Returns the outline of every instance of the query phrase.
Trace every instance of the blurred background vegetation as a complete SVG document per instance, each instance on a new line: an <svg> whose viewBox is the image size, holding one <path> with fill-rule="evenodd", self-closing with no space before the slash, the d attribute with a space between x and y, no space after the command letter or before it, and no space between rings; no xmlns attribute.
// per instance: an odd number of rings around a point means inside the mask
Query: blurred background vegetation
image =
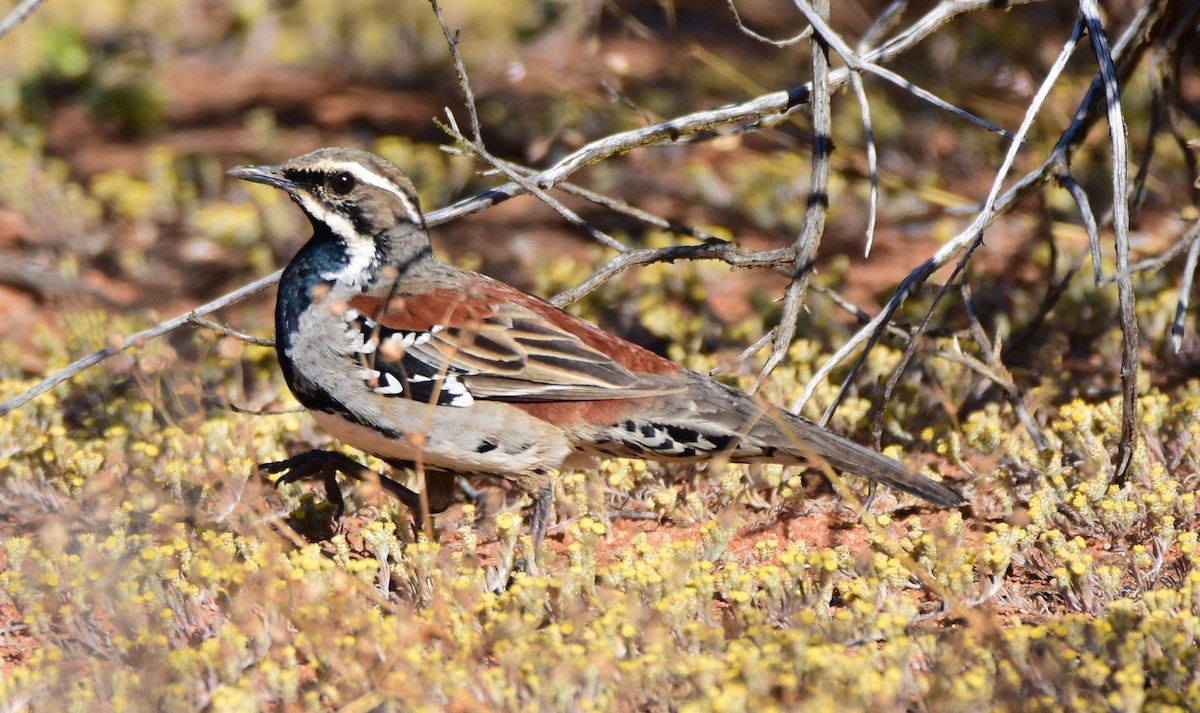
<svg viewBox="0 0 1200 713"><path fill-rule="evenodd" d="M1200 389L1194 319L1189 319L1180 355L1166 348L1184 265L1179 257L1138 273L1141 437L1128 483L1110 485L1120 415L1116 289L1091 280L1084 232L1067 192L1047 186L991 228L968 270L973 304L947 299L889 405L883 435L888 452L953 483L972 503L960 512L938 512L889 492L861 515L817 474L769 467L665 468L617 460L562 477L546 572L494 592L490 574L520 553L520 498L487 483L477 504L460 503L438 519L438 542L417 541L404 508L361 484L338 522L320 490L293 484L274 494L252 467L328 441L303 413L240 414L293 407L270 350L204 329L184 329L88 371L0 421L0 710L481 710L740 710L1191 709L1200 698L1200 530L1195 499L1200 462ZM285 159L321 145L356 145L380 152L414 175L427 211L497 183L477 165L442 151L444 108L466 119L445 39L426 1L56 0L42 5L0 43L0 402L84 354L280 268L310 234L302 214L276 192L232 184L222 174L229 165ZM446 0L492 154L543 167L595 138L807 82L810 43L773 47L742 33L725 3L689 1ZM860 111L851 93L835 92L829 222L797 342L760 393L788 405L857 323L829 294L874 314L900 279L970 221L1007 147L1003 140L878 80L867 80L882 196L873 252L863 258L869 184ZM639 151L588 168L573 181L756 250L789 245L804 223L812 128L800 112L764 130ZM570 308L690 367L747 387L764 356L736 357L777 322L784 277L709 262L655 265L623 275ZM1014 129L1076 19L1072 3L1035 3L965 14L889 66L910 81L996 124ZM1148 54L1121 91L1135 159L1156 148L1132 222L1135 259L1162 256L1196 220L1194 162L1167 132L1147 136L1155 119L1194 139L1200 86L1193 40L1168 47L1178 111L1166 121L1152 93L1163 70ZM518 198L434 231L441 255L546 296L575 285L611 255L532 199ZM1012 175L1031 170L1050 152L1092 78L1095 58L1081 49L1050 97ZM904 341L889 335L872 354L830 426L863 442ZM988 349L969 333L973 313L1019 388L1047 447L1038 447L991 382L954 354L986 360ZM1111 158L1102 122L1071 161L1099 214L1111 203ZM695 242L568 196L567 204L629 246ZM744 25L778 40L806 27L791 2L739 0ZM854 44L885 14L888 2L833 2L832 26ZM220 322L270 338L270 293L222 311ZM1143 4L1106 3L1110 38L1119 34ZM916 293L897 321L919 324L937 285ZM805 409L818 417L847 371L839 369ZM905 27L937 3L910 2L884 34ZM1195 40L1195 3L1171 2L1182 28Z"/></svg>

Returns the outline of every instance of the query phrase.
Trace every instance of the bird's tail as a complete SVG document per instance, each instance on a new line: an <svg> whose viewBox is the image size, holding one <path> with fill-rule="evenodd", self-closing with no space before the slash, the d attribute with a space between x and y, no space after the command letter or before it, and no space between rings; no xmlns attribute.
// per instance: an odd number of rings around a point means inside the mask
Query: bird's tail
<svg viewBox="0 0 1200 713"><path fill-rule="evenodd" d="M672 376L666 385L679 387L643 404L637 419L626 420L604 433L599 453L672 461L686 461L716 457L722 452L732 462L802 464L824 461L835 469L862 476L945 507L961 505L965 499L952 489L918 473L911 472L899 462L829 431L810 421L758 400L731 387L690 372Z"/></svg>
<svg viewBox="0 0 1200 713"><path fill-rule="evenodd" d="M835 469L859 475L942 506L951 507L965 503L964 498L954 490L921 474L908 470L903 464L878 452L858 444L798 416L781 410L770 409L748 435L751 439L785 444L783 451L802 462L812 462L814 458L822 459ZM763 430L775 431L769 437Z"/></svg>

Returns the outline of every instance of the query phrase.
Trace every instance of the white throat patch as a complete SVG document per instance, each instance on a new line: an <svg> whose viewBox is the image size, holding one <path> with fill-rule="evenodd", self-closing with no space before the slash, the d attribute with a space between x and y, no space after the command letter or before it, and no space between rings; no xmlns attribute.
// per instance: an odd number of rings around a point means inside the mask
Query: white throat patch
<svg viewBox="0 0 1200 713"><path fill-rule="evenodd" d="M304 210L320 222L329 227L332 232L342 240L346 247L348 264L339 270L322 273L322 279L355 284L362 284L368 278L370 269L377 258L377 250L373 237L359 234L349 220L344 216L328 209L308 194L302 192L297 196Z"/></svg>
<svg viewBox="0 0 1200 713"><path fill-rule="evenodd" d="M323 205L311 195L301 192L297 197L305 211L318 221L326 225L346 245L348 264L339 270L323 273L322 278L350 285L358 286L366 282L379 259L375 236L359 234L347 217ZM410 192L398 183L356 162L326 159L314 163L308 170L329 174L348 173L360 183L385 191L397 199L404 212L404 218L416 225L423 225L422 215Z"/></svg>

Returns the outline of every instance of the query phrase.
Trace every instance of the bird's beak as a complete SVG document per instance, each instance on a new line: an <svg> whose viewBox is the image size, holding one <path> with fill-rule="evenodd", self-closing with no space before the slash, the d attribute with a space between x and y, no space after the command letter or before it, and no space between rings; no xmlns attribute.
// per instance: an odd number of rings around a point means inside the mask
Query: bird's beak
<svg viewBox="0 0 1200 713"><path fill-rule="evenodd" d="M226 173L232 177L248 181L267 185L281 189L295 196L298 188L297 184L286 177L280 166L264 165L262 166L241 166L229 169Z"/></svg>

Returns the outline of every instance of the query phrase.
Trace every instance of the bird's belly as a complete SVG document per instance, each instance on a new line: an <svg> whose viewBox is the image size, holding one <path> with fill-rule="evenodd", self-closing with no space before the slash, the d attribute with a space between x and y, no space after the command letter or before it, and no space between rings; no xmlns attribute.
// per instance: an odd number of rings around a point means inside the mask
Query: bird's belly
<svg viewBox="0 0 1200 713"><path fill-rule="evenodd" d="M397 437L392 437L376 430L351 421L341 414L318 411L311 411L313 418L334 438L348 445L381 458L409 461L417 461L418 450L407 434L402 434Z"/></svg>
<svg viewBox="0 0 1200 713"><path fill-rule="evenodd" d="M378 422L397 435L393 436L355 422L335 413L312 411L315 420L334 437L351 446L382 458L420 463L432 469L464 473L514 475L525 473L540 473L558 468L571 449L559 430L531 420L515 410L497 408L500 404L477 404L469 409L433 406L396 398L390 405L392 413Z"/></svg>

